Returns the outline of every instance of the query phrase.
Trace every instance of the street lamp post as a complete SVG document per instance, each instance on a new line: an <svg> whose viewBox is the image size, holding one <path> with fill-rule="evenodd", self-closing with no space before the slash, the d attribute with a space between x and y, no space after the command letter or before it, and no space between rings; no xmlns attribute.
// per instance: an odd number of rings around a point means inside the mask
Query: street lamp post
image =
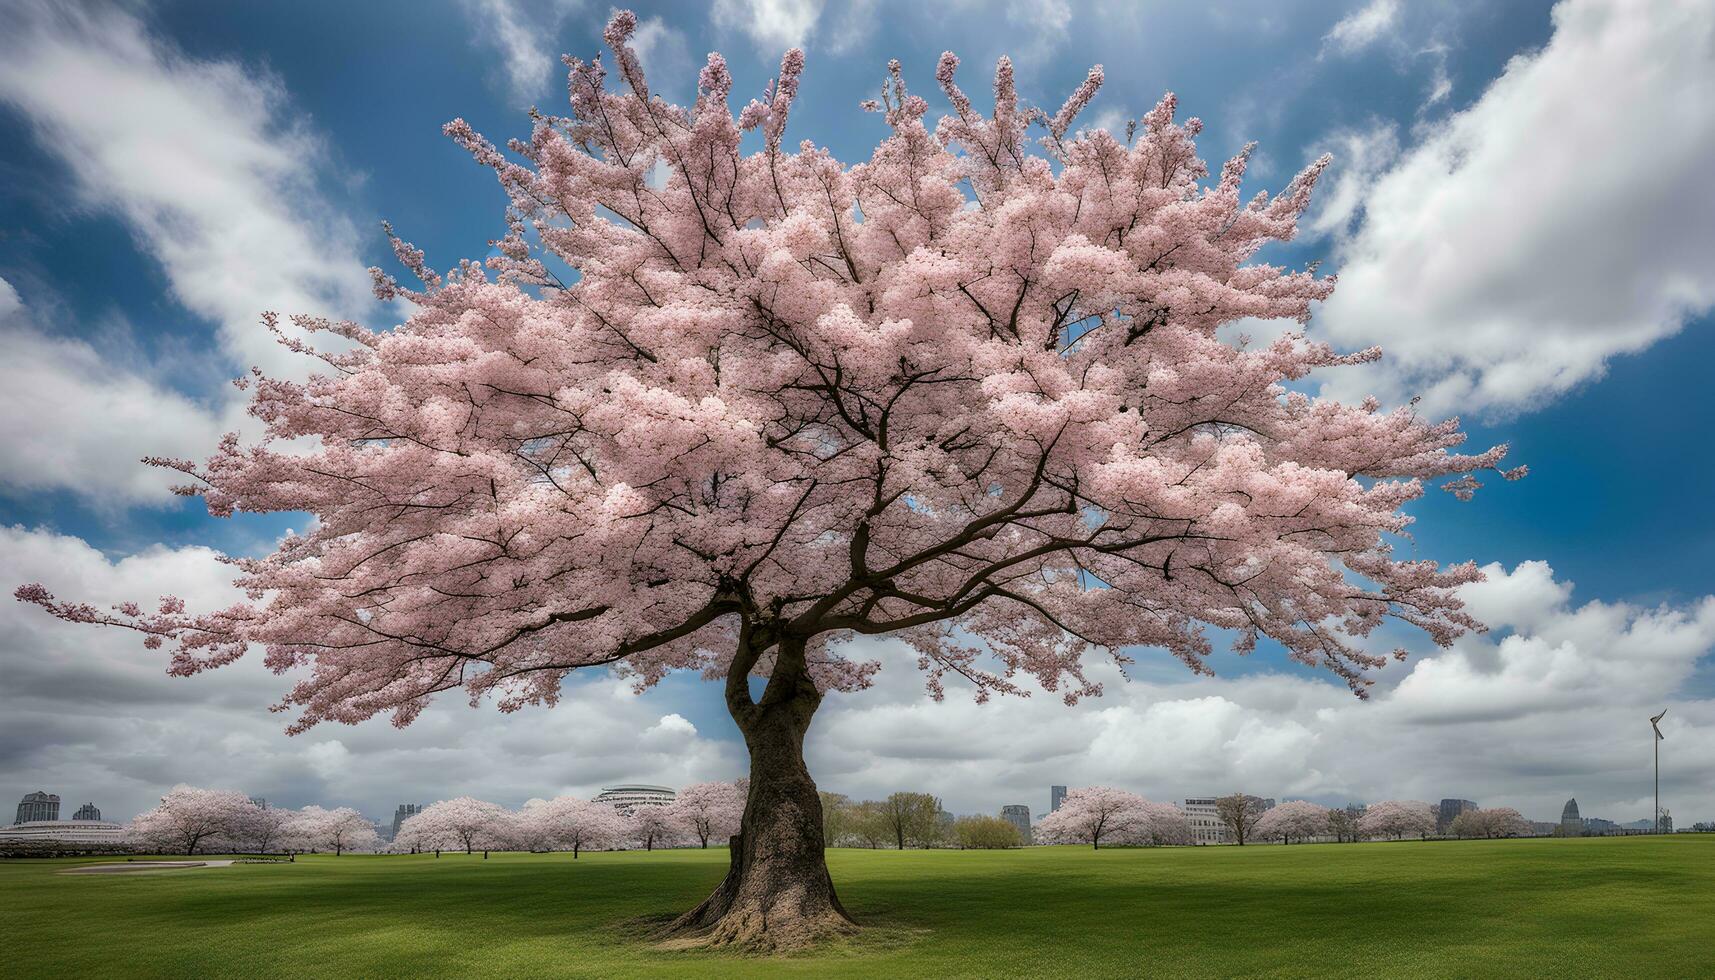
<svg viewBox="0 0 1715 980"><path fill-rule="evenodd" d="M1659 727L1659 723L1666 713L1666 708L1663 711L1650 719L1655 736L1654 743L1655 778L1655 803L1654 824L1657 835L1661 832L1661 811L1659 799L1659 741L1664 740L1664 736Z"/></svg>

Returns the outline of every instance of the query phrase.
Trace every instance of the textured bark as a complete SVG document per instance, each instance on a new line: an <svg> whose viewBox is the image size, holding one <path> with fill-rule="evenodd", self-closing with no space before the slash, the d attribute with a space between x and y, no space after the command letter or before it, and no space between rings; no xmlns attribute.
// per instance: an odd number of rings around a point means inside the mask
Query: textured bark
<svg viewBox="0 0 1715 980"><path fill-rule="evenodd" d="M812 945L856 929L837 897L825 860L820 796L803 760L803 740L821 697L803 670L803 643L783 645L774 674L760 701L752 703L743 680L728 685L729 707L745 739L751 759L749 792L739 834L730 839L731 862L726 878L706 900L673 923L668 933L680 945L737 946L761 950L785 950Z"/></svg>

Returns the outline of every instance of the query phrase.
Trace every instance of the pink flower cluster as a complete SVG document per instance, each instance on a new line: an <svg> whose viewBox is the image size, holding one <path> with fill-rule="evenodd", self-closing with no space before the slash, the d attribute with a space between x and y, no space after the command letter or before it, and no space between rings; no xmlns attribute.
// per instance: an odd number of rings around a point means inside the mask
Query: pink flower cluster
<svg viewBox="0 0 1715 980"><path fill-rule="evenodd" d="M409 289L377 269L377 291L415 304L409 322L387 331L299 316L296 325L343 341L306 384L258 376L245 381L266 436L253 445L229 436L205 464L151 460L187 475L212 512L310 512L315 522L262 559L230 559L250 600L223 611L190 613L177 601L105 611L26 585L16 595L68 620L126 626L174 647L171 671L187 675L261 648L271 669L300 676L279 707L299 712L293 730L385 714L406 725L441 692L498 693L502 709L555 702L570 671L613 664L647 686L674 669L766 674L784 637L808 643L808 670L821 689L865 687L877 665L848 659L841 637L892 633L914 646L935 697L950 674L988 694L1018 691L1021 673L1071 701L1100 690L1083 673L1089 658L1156 646L1203 672L1213 629L1232 632L1245 652L1265 636L1362 691L1385 658L1364 641L1389 617L1419 626L1441 645L1476 627L1453 594L1477 569L1395 558L1391 544L1412 522L1401 510L1441 476L1463 497L1507 450L1461 454L1458 424L1309 398L1289 383L1378 355L1338 352L1293 332L1263 346L1235 345L1217 331L1240 318L1306 320L1334 280L1252 260L1262 246L1290 239L1326 160L1297 175L1279 196L1240 194L1249 149L1211 176L1170 94L1122 138L1073 125L1104 79L1099 68L1054 114L1024 104L1003 59L987 116L956 83L957 57L944 56L936 76L954 111L932 129L896 62L880 101L889 132L866 161L846 165L807 141L792 150L782 139L805 59L789 51L776 81L735 118L726 63L712 55L689 108L652 96L630 42L636 18L619 13L606 34L617 69L569 58L569 115L537 115L530 136L498 149L460 119L446 132L496 175L511 202L497 256L435 273L417 248L394 238L397 257L421 284ZM740 137L754 126L763 146L747 154Z"/></svg>

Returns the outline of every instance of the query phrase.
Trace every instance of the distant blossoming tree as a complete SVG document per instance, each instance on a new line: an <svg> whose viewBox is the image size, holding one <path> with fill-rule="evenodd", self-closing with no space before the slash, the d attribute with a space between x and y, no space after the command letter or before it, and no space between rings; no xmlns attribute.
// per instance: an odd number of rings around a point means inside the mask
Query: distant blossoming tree
<svg viewBox="0 0 1715 980"><path fill-rule="evenodd" d="M1218 798L1215 805L1218 818L1224 826L1230 838L1241 847L1254 836L1255 826L1265 812L1263 801L1256 797L1240 793Z"/></svg>
<svg viewBox="0 0 1715 980"><path fill-rule="evenodd" d="M128 828L128 840L136 846L159 852L194 855L200 847L206 850L232 847L246 836L247 824L257 808L243 793L178 785L163 796L158 806L135 817Z"/></svg>
<svg viewBox="0 0 1715 980"><path fill-rule="evenodd" d="M652 851L656 846L669 847L676 846L688 839L690 831L668 805L642 805L634 808L627 816L631 839L646 850Z"/></svg>
<svg viewBox="0 0 1715 980"><path fill-rule="evenodd" d="M535 115L531 135L499 149L458 119L446 131L497 176L511 202L494 257L437 273L418 249L394 238L395 254L422 284L409 290L377 270L378 293L416 305L409 322L387 331L299 316L297 326L334 335L343 347L317 351L266 316L286 344L323 361L311 381L245 378L266 437L251 445L229 435L207 462L149 460L182 473L213 514L309 512L315 520L266 557L231 559L249 599L218 611L191 612L179 598L106 610L27 584L16 595L68 620L136 628L149 646L173 645L171 672L188 676L261 648L274 671L301 673L281 705L301 712L290 730L387 714L407 725L444 691L498 695L503 710L556 702L571 671L611 665L646 686L681 668L724 680L726 703L751 752L750 792L728 879L676 926L690 941L788 947L851 928L826 870L821 809L802 743L825 693L866 687L879 665L850 658L849 636L890 634L914 646L934 698L950 674L982 698L1021 691L1021 674L1069 702L1100 693L1085 664L1153 646L1206 674L1213 626L1247 652L1265 637L1363 692L1383 658L1361 642L1391 617L1421 627L1440 645L1475 627L1454 594L1478 569L1395 557L1389 543L1429 479L1469 497L1506 448L1461 455L1458 424L1317 399L1287 386L1313 371L1373 360L1377 350L1341 353L1292 331L1262 344L1232 342L1220 328L1241 319L1305 321L1334 280L1253 260L1262 247L1290 239L1326 160L1310 165L1277 196L1240 194L1249 147L1210 175L1171 94L1122 135L1073 125L1104 79L1099 66L1057 111L1021 102L1009 60L996 65L993 114L980 114L944 54L935 75L951 111L935 125L894 62L874 110L886 131L868 160L852 165L785 135L805 59L794 49L760 98L731 113L732 73L710 55L693 106L675 107L652 93L630 42L637 18L620 11L606 29L612 62L569 60L569 115Z"/></svg>
<svg viewBox="0 0 1715 980"><path fill-rule="evenodd" d="M1087 787L1070 790L1058 809L1046 816L1036 827L1036 838L1045 843L1088 843L1096 850L1103 844L1136 844L1149 842L1151 803L1139 795L1110 787Z"/></svg>
<svg viewBox="0 0 1715 980"><path fill-rule="evenodd" d="M1408 801L1383 801L1369 806L1359 820L1358 829L1363 836L1399 839L1409 836L1424 837L1436 830L1436 822L1432 805L1426 802Z"/></svg>
<svg viewBox="0 0 1715 980"><path fill-rule="evenodd" d="M1278 839L1284 844L1330 834L1329 809L1309 801L1295 800L1281 803L1267 810L1257 819L1254 829L1255 837L1262 839Z"/></svg>
<svg viewBox="0 0 1715 980"><path fill-rule="evenodd" d="M331 810L311 805L299 812L288 828L288 836L303 849L332 851L337 857L347 851L366 851L375 849L379 842L379 836L373 824L356 810L343 807Z"/></svg>
<svg viewBox="0 0 1715 980"><path fill-rule="evenodd" d="M463 849L465 853L507 846L510 828L510 813L499 805L465 796L432 804L406 820L401 833L409 826L411 832L407 838L418 849Z"/></svg>
<svg viewBox="0 0 1715 980"><path fill-rule="evenodd" d="M1194 840L1187 814L1181 807L1169 803L1147 802L1145 808L1148 820L1147 829L1148 843L1155 845L1167 845L1180 846L1193 844Z"/></svg>
<svg viewBox="0 0 1715 980"><path fill-rule="evenodd" d="M277 847L283 848L292 845L291 826L299 815L297 811L284 808L252 805L250 811L245 814L233 836L236 846L257 853L266 853Z"/></svg>
<svg viewBox="0 0 1715 980"><path fill-rule="evenodd" d="M706 849L711 839L725 840L738 832L742 819L748 787L739 782L705 782L693 784L678 792L673 803L668 806L669 813L699 841L701 847Z"/></svg>
<svg viewBox="0 0 1715 980"><path fill-rule="evenodd" d="M1467 810L1455 817L1450 829L1456 836L1491 838L1519 836L1530 833L1530 825L1515 808L1504 807Z"/></svg>
<svg viewBox="0 0 1715 980"><path fill-rule="evenodd" d="M583 850L614 848L627 839L631 827L624 816L608 804L564 796L548 800L531 800L517 816L532 846L550 850L570 850L575 860Z"/></svg>

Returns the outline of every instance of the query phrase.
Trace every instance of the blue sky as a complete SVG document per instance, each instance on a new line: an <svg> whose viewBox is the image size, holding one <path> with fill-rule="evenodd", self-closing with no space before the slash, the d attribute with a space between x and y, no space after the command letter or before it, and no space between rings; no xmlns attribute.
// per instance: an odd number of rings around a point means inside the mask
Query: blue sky
<svg viewBox="0 0 1715 980"><path fill-rule="evenodd" d="M1459 795L1510 803L1544 819L1571 792L1613 818L1646 816L1625 755L1605 756L1634 704L1672 701L1686 758L1715 731L1708 661L1715 546L1706 368L1715 358L1714 202L1715 88L1706 5L1660 2L1468 3L871 2L845 7L802 0L721 0L713 4L639 4L639 46L657 92L685 99L706 50L728 55L740 101L762 90L787 43L803 43L810 59L790 131L856 161L884 134L880 119L859 111L894 56L923 93L943 48L962 55L967 90L980 91L997 54L1012 53L1025 97L1054 106L1100 61L1108 80L1082 123L1120 127L1170 90L1208 126L1199 148L1214 161L1259 140L1250 185L1275 189L1324 150L1337 156L1305 234L1270 261L1324 261L1345 283L1311 330L1347 348L1378 342L1400 359L1360 382L1392 402L1426 392L1425 410L1464 414L1475 446L1506 440L1532 475L1460 503L1439 492L1417 505L1419 556L1497 563L1492 636L1384 683L1383 712L1371 717L1265 651L1201 686L1144 655L1133 690L1062 718L1038 702L1008 724L1044 730L1029 748L969 749L949 766L943 733L973 716L968 706L918 704L914 672L898 664L867 706L836 704L818 757L824 784L862 796L930 779L957 810L989 810L1017 796L1039 807L1048 782L1115 782L1171 799L1232 787L1326 800ZM12 525L3 570L77 595L193 566L198 544L235 552L265 551L291 518L216 520L162 493L134 460L146 452L206 447L233 410L227 381L257 356L262 308L398 320L360 290L362 265L391 263L379 223L386 218L444 268L502 232L502 193L439 129L458 115L495 140L528 133L525 106L562 103L561 53L594 54L611 7L597 3L484 0L438 4L131 4L71 15L43 3L3 0L0 13L27 26L0 49L0 264L0 326L16 357L0 396L0 525ZM0 690L0 795L39 789L106 799L125 816L175 780L232 785L293 803L358 804L378 816L396 801L483 791L503 802L625 778L670 782L737 774L737 750L710 688L683 678L624 706L597 677L555 718L501 719L448 702L428 733L366 727L287 740L261 708L282 682L262 675L158 685L141 650L5 610L0 657L41 683ZM1505 687L1513 671L1550 682L1493 719L1459 721L1422 705L1459 697L1465 682ZM1579 780L1531 745L1563 745L1597 713L1615 729L1585 734L1604 761ZM1136 744L1197 705L1205 734L1169 760L1138 755ZM1509 746L1455 772L1386 738ZM1687 806L1715 817L1714 768L1670 780ZM1471 256L1469 267L1412 275L1413 247L1442 245ZM138 669L135 690L80 694L107 663ZM1673 663L1611 668L1611 650L1671 648ZM1578 87L1595 69L1637 80L1610 95ZM398 774L435 755L463 760L438 775ZM641 729L661 747L639 755L627 741ZM55 543L82 556L45 570ZM244 179L199 179L195 162ZM1533 641L1572 652L1533 660Z"/></svg>

